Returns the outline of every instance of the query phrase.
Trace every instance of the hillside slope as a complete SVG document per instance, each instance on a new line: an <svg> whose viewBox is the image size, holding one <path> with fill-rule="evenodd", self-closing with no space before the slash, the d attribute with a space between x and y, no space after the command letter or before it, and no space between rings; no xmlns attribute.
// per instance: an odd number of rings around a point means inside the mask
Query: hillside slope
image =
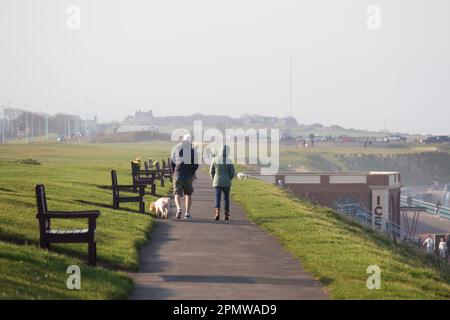
<svg viewBox="0 0 450 320"><path fill-rule="evenodd" d="M139 266L138 248L147 243L154 219L148 214L139 214L135 203L121 205L121 210L113 210L112 205L111 182L110 169L117 170L120 184L131 184L130 161L139 156L143 159L151 156L155 160L166 158L170 149L168 145L143 143L135 144L77 144L37 143L28 145L22 144L10 144L0 145L0 299L101 299L126 298L133 288L132 281L119 271L137 271ZM97 269L86 266L87 244L53 244L50 253L38 247L39 237L34 186L41 183L45 184L49 209L65 211L82 210L100 210L101 214L97 221ZM66 285L67 274L65 269L72 264L80 266L82 278L82 288L79 292L67 290ZM72 220L55 219L51 221L53 227L64 229L85 228L87 223L84 219ZM157 186L158 197L167 194L172 185L167 181L165 187ZM157 197L146 195L146 203Z"/></svg>
<svg viewBox="0 0 450 320"><path fill-rule="evenodd" d="M450 299L450 282L449 271L432 258L417 250L396 245L388 239L338 216L329 209L313 205L277 187L255 179L235 181L232 191L233 198L242 205L250 218L280 240L287 250L300 260L305 269L311 272L328 287L333 298L340 299ZM369 290L366 285L368 276L367 269L371 264L381 267L381 290Z"/></svg>

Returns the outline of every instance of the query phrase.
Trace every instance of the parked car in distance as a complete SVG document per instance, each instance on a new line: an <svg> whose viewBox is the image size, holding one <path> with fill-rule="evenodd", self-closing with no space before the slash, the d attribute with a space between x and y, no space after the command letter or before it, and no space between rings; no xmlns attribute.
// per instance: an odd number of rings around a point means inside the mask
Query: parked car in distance
<svg viewBox="0 0 450 320"><path fill-rule="evenodd" d="M407 140L407 138L399 135L390 135L385 138L385 141L396 142L406 142Z"/></svg>
<svg viewBox="0 0 450 320"><path fill-rule="evenodd" d="M450 142L450 136L446 136L440 135L442 136L432 136L428 137L422 141L424 142L422 143L427 143L431 144L438 143L443 143Z"/></svg>

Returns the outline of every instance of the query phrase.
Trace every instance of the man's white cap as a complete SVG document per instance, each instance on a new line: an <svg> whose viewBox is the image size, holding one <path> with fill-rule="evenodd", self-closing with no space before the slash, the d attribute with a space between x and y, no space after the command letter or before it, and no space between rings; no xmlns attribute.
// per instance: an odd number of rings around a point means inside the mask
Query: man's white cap
<svg viewBox="0 0 450 320"><path fill-rule="evenodd" d="M183 141L187 141L191 142L191 138L192 139L190 134L185 134L183 137Z"/></svg>

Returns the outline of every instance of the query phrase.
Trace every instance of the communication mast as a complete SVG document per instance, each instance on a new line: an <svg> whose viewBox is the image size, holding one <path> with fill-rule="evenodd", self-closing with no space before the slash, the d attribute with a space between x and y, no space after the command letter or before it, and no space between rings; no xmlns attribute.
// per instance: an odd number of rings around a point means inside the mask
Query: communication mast
<svg viewBox="0 0 450 320"><path fill-rule="evenodd" d="M292 78L293 70L292 72L293 66L293 57L292 52L290 52L289 57L289 114L290 118L292 116L293 102L293 91Z"/></svg>

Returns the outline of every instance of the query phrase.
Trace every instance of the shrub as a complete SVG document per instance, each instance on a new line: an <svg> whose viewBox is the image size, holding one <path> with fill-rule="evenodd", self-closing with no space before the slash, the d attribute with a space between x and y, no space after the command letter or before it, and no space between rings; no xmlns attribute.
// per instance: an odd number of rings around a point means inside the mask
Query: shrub
<svg viewBox="0 0 450 320"><path fill-rule="evenodd" d="M41 165L41 163L35 159L31 158L27 158L23 159L19 159L15 161L15 163L20 164L37 165Z"/></svg>

